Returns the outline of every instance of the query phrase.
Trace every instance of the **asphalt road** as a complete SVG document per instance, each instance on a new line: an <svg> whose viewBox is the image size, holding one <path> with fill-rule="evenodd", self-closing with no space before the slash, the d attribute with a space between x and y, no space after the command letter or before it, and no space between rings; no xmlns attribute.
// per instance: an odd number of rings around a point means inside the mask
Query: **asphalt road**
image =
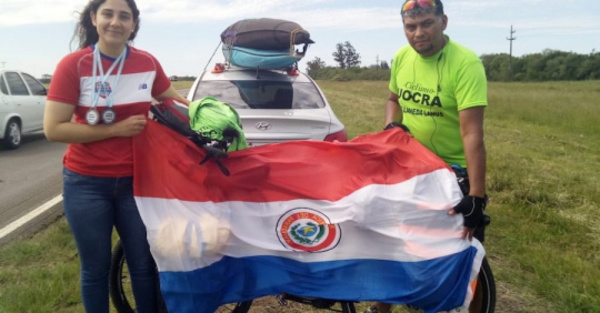
<svg viewBox="0 0 600 313"><path fill-rule="evenodd" d="M62 201L62 158L66 148L67 144L48 142L41 131L30 135L24 135L22 146L15 150L6 150L0 146L0 246L20 237L28 237L49 225L63 214ZM186 97L189 89L177 90L182 96Z"/></svg>
<svg viewBox="0 0 600 313"><path fill-rule="evenodd" d="M66 144L48 142L42 132L24 136L22 146L15 150L7 150L0 147L0 246L19 236L29 236L55 220L62 214L62 202L58 201L62 192L62 156L66 148Z"/></svg>

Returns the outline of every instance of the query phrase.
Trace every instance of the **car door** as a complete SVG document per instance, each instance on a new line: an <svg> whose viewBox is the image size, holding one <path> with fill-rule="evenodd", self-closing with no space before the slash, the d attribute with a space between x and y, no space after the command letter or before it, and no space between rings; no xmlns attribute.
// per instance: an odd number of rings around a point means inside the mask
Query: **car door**
<svg viewBox="0 0 600 313"><path fill-rule="evenodd" d="M26 73L21 73L22 77L26 83L29 89L30 93L30 97L29 102L31 102L32 116L32 127L35 129L41 129L43 126L43 120L44 108L46 100L47 91L43 84L36 79L32 76Z"/></svg>
<svg viewBox="0 0 600 313"><path fill-rule="evenodd" d="M35 122L36 112L36 105L34 97L31 97L29 90L25 82L19 73L14 71L9 71L4 73L9 92L8 101L11 102L14 109L14 114L20 116L22 123L21 128L23 132L28 132L42 125L35 125L39 122Z"/></svg>

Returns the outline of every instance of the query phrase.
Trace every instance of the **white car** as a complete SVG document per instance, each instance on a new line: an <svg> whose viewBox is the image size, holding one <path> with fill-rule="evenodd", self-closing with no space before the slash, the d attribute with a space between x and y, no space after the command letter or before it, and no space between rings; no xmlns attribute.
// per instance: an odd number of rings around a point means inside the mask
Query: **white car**
<svg viewBox="0 0 600 313"><path fill-rule="evenodd" d="M265 144L294 140L304 140L347 141L347 136L345 128L341 121L337 118L319 87L308 75L296 71L274 70L262 70L232 67L217 64L214 70L203 72L193 84L187 97L191 102L207 96L211 96L234 107L240 116L245 136L249 146L257 146Z"/></svg>
<svg viewBox="0 0 600 313"><path fill-rule="evenodd" d="M38 131L43 129L43 119L47 90L41 82L29 74L20 71L12 70L0 70L0 141L5 148L10 149L15 149L19 147L21 143L22 134Z"/></svg>

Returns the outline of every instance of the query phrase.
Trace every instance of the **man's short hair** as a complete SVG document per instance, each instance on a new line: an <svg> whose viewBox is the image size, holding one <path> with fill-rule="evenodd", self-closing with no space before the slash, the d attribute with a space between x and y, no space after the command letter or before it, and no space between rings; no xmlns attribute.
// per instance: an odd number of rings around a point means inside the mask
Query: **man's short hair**
<svg viewBox="0 0 600 313"><path fill-rule="evenodd" d="M427 8L419 7L419 6L411 10L405 12L401 12L402 18L409 16L407 17L415 17L422 14L434 13L436 15L440 16L444 14L443 4L442 4L441 0L434 0L435 3L435 7L431 8Z"/></svg>

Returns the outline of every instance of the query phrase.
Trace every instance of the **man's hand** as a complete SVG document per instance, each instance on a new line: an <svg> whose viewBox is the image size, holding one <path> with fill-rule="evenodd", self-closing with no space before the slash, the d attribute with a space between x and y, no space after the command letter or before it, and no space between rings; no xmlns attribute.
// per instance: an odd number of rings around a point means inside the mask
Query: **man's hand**
<svg viewBox="0 0 600 313"><path fill-rule="evenodd" d="M463 214L465 228L462 237L466 239L468 234L468 240L472 240L473 235L476 227L480 226L483 222L484 210L488 199L474 196L465 196L448 214L453 215L459 213Z"/></svg>
<svg viewBox="0 0 600 313"><path fill-rule="evenodd" d="M399 122L392 122L390 123L384 127L384 130L388 130L393 128L398 127L402 129L406 132L410 134L410 129L405 125Z"/></svg>

